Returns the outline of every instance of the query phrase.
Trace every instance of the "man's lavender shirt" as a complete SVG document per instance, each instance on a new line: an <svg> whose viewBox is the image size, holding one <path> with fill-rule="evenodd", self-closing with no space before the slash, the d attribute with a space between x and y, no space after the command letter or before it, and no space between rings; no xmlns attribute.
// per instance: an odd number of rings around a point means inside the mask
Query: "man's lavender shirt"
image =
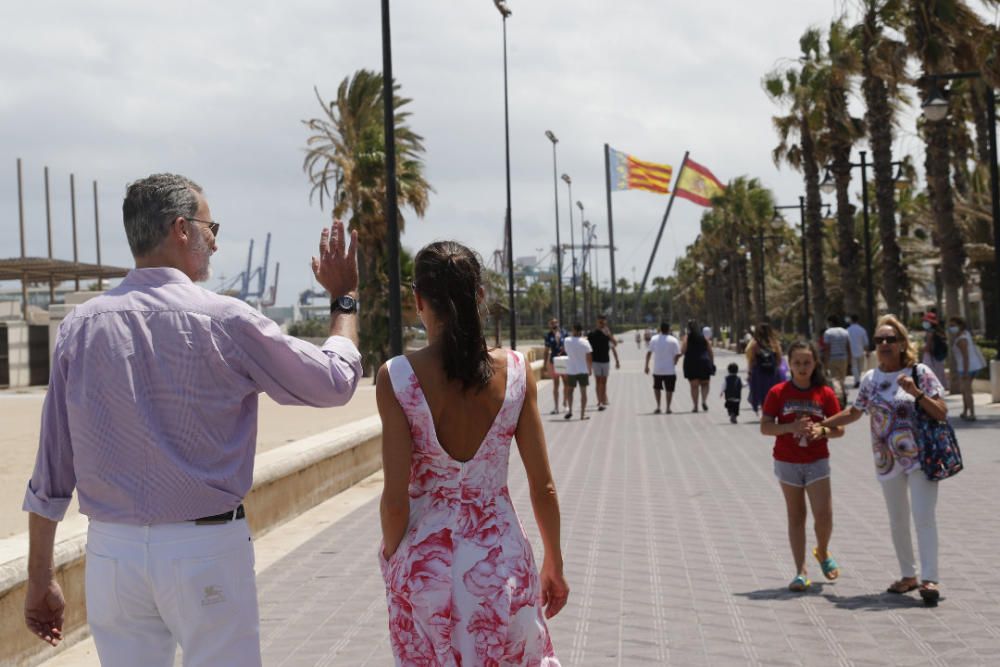
<svg viewBox="0 0 1000 667"><path fill-rule="evenodd" d="M321 348L282 334L276 324L243 302L199 288L181 271L170 268L133 269L118 287L75 308L60 327L54 350L49 388L43 408L39 452L22 508L53 520L62 520L76 486L82 513L95 520L141 525L189 520L233 510L251 489L256 440L259 392L263 391L280 404L327 407L346 404L352 396L362 374L361 355L350 339L333 336Z"/></svg>

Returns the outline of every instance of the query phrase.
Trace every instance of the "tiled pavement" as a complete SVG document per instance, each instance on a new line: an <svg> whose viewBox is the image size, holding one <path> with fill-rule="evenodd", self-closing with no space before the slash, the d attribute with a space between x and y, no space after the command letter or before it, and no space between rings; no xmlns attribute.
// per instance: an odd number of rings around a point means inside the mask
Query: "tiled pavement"
<svg viewBox="0 0 1000 667"><path fill-rule="evenodd" d="M717 394L722 378L715 378L709 413L691 414L686 382L679 381L673 415L654 415L649 378L641 374L640 354L632 344L623 345L623 369L611 375L611 408L585 422L543 417L562 507L564 553L571 594L567 608L549 624L563 665L1000 665L1000 591L995 574L1000 566L1000 410L982 409L979 423L957 427L968 469L942 485L938 513L944 598L937 609L924 608L917 597L879 593L898 575L881 494L873 472L865 419L853 426L846 437L832 444L835 527L832 549L843 571L836 583L818 583L805 595L786 591L793 569L787 544L783 503L771 470L770 441L760 435L747 410L738 425L729 424ZM391 665L383 587L376 562L379 527L377 498L328 528L261 574L259 579L264 663L268 665ZM541 554L522 467L514 449L509 487L539 559ZM551 391L540 391L542 412L551 407Z"/></svg>

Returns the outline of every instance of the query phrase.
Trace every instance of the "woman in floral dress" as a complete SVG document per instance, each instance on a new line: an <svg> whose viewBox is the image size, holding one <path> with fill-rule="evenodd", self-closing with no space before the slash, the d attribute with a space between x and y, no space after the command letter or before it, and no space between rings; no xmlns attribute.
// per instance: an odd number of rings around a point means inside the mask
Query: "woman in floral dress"
<svg viewBox="0 0 1000 667"><path fill-rule="evenodd" d="M487 349L479 313L482 296L481 262L470 249L453 242L438 242L423 248L415 258L415 305L428 334L428 345L421 350L389 360L378 372L376 390L383 431L384 490L380 504L383 536L379 559L386 585L391 641L397 666L558 666L545 620L565 606L569 591L563 575L558 501L548 461L533 377L520 352ZM526 470L534 510L545 551L541 570L536 569L531 547L512 504L507 486L509 447L515 437Z"/></svg>
<svg viewBox="0 0 1000 667"><path fill-rule="evenodd" d="M876 475L880 482L887 507L893 543L902 577L890 585L887 592L903 594L919 588L919 595L929 604L936 604L940 596L938 585L938 536L936 524L937 481L928 481L920 466L920 453L916 435L915 409L918 404L932 419L945 420L947 413L943 386L928 365L917 363L916 349L911 342L907 328L893 315L885 315L880 320L873 337L878 365L864 375L854 404L841 412L820 422L820 426L835 427L855 422L865 411L869 414ZM917 533L921 577L919 585L910 531L911 516Z"/></svg>

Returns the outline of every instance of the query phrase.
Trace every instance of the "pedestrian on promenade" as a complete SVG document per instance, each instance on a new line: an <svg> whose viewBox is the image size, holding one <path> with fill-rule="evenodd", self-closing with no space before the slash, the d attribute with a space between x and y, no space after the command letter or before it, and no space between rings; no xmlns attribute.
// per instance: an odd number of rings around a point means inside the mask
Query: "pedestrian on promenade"
<svg viewBox="0 0 1000 667"><path fill-rule="evenodd" d="M653 358L653 390L656 402L656 408L653 413L658 415L661 411L660 407L661 391L665 393L665 413L670 414L673 393L676 385L676 362L681 356L681 346L677 338L670 334L670 323L665 321L660 323L660 333L651 338L650 348L645 357L645 374L650 374L650 359Z"/></svg>
<svg viewBox="0 0 1000 667"><path fill-rule="evenodd" d="M731 423L737 423L742 394L743 384L739 376L739 366L735 363L730 363L727 368L727 374L723 389L721 393L725 400L725 405L730 418Z"/></svg>
<svg viewBox="0 0 1000 667"><path fill-rule="evenodd" d="M713 343L713 332L712 327L708 325L704 325L702 328L702 334L709 343Z"/></svg>
<svg viewBox="0 0 1000 667"><path fill-rule="evenodd" d="M684 358L683 367L684 376L689 381L693 406L693 412L698 412L698 402L700 393L702 410L708 411L707 401L710 377L714 372L714 352L711 344L703 335L697 324L694 320L689 320L687 327L687 333L683 341L681 352Z"/></svg>
<svg viewBox="0 0 1000 667"><path fill-rule="evenodd" d="M641 344L642 336L641 332L637 329L635 332L635 336L634 336L637 349L641 349Z"/></svg>
<svg viewBox="0 0 1000 667"><path fill-rule="evenodd" d="M761 434L776 436L773 452L775 474L779 481L785 501L788 521L788 536L797 574L788 586L791 591L803 592L811 585L805 564L807 501L812 511L817 545L812 551L828 581L839 577L839 567L828 550L833 527L828 438L843 436L843 428L820 426L821 420L839 413L840 407L836 395L826 382L817 350L809 341L797 341L789 347L788 356L792 379L773 386L765 398L761 423Z"/></svg>
<svg viewBox="0 0 1000 667"><path fill-rule="evenodd" d="M561 412L559 397L560 380L565 379L556 372L554 361L555 357L565 355L563 344L567 334L560 326L559 319L552 317L549 322L549 330L546 334L544 341L546 349L546 360L549 376L552 380L553 396L553 406L549 414L557 414Z"/></svg>
<svg viewBox="0 0 1000 667"><path fill-rule="evenodd" d="M827 319L828 327L823 333L821 338L823 362L829 373L835 391L846 406L847 400L847 394L846 377L851 354L851 347L850 334L842 325L840 318L836 315L830 315Z"/></svg>
<svg viewBox="0 0 1000 667"><path fill-rule="evenodd" d="M865 370L870 348L870 342L868 334L865 328L860 324L860 320L858 314L851 314L849 317L850 323L847 329L849 336L851 360L852 362L852 372L854 379L854 388L860 387L860 380Z"/></svg>
<svg viewBox="0 0 1000 667"><path fill-rule="evenodd" d="M573 394L576 387L580 386L580 417L582 421L590 418L585 413L587 401L587 388L589 384L589 378L593 371L593 350L588 339L583 334L583 325L579 321L573 324L572 335L566 339L564 343L567 358L567 373L565 377L568 411L564 418L567 420L572 419Z"/></svg>
<svg viewBox="0 0 1000 667"><path fill-rule="evenodd" d="M357 346L357 292L356 233L352 233L349 250L342 222L321 233L318 257L311 260L315 278L333 297L328 337L321 348L282 334L277 325L244 302L197 287L194 282L206 280L220 227L213 219L201 187L181 175L157 174L128 185L123 206L124 228L137 267L116 287L74 308L61 324L54 348L51 376L43 410L38 457L23 503L29 514L30 548L25 613L28 628L54 646L63 636L64 597L54 577L53 548L56 528L77 488L81 512L89 517L86 564L87 618L103 666L171 666L179 642L187 665L261 665L253 548L242 502L252 485L259 394L262 390L282 405L340 406L350 401L363 371Z"/></svg>
<svg viewBox="0 0 1000 667"><path fill-rule="evenodd" d="M945 363L949 350L947 336L942 325L935 312L928 311L923 317L921 323L924 335L921 357L921 361L931 369L942 382L945 377Z"/></svg>
<svg viewBox="0 0 1000 667"><path fill-rule="evenodd" d="M755 327L752 337L745 349L745 355L747 360L749 392L748 399L755 414L759 414L759 409L771 388L785 379L780 372L782 360L780 339L768 322L762 322Z"/></svg>
<svg viewBox="0 0 1000 667"><path fill-rule="evenodd" d="M963 410L960 416L962 420L976 421L972 387L975 375L987 365L982 353L976 344L963 318L956 316L951 316L948 321L948 333L953 336L952 353L954 355L956 372L959 379L963 403Z"/></svg>
<svg viewBox="0 0 1000 667"><path fill-rule="evenodd" d="M929 366L917 363L916 349L909 340L909 331L894 315L886 315L880 319L873 338L876 349L877 367L865 374L853 405L821 423L828 427L843 426L857 421L865 411L869 416L876 473L886 502L893 543L901 572L901 578L890 585L887 592L902 594L918 588L917 572L910 532L911 515L916 529L920 558L920 594L928 604L936 604L940 594L938 588L938 539L935 514L939 482L928 480L921 469L919 448L917 442L915 409L918 404L932 419L945 420L947 413L943 387Z"/></svg>
<svg viewBox="0 0 1000 667"><path fill-rule="evenodd" d="M598 315L595 329L586 336L592 348L593 370L595 381L598 406L598 411L603 411L609 405L607 391L608 378L610 374L610 356L614 356L616 369L620 369L620 363L616 348L618 344L608 326L606 315Z"/></svg>
<svg viewBox="0 0 1000 667"><path fill-rule="evenodd" d="M557 614L569 598L560 545L560 513L537 404L535 380L522 353L503 349L488 350L478 309L484 294L481 260L471 250L455 242L436 242L420 250L414 262L416 308L429 336L426 348L390 360L377 372L376 397L382 424L384 488L381 500L382 541L378 558L386 586L391 645L398 666L435 665L505 665L558 666L545 620ZM544 558L540 572L507 490L511 438L515 438L527 475L532 503L544 547Z"/></svg>

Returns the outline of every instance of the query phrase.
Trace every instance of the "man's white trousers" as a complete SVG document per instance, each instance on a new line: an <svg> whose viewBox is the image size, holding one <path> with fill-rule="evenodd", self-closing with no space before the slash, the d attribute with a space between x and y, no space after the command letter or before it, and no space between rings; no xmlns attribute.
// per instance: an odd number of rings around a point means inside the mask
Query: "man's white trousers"
<svg viewBox="0 0 1000 667"><path fill-rule="evenodd" d="M138 526L93 521L89 523L86 565L86 591L88 619L102 667L172 667L177 644L181 645L184 667L261 666L258 605L255 581L253 548L246 519L219 524L202 526L191 522Z"/></svg>

